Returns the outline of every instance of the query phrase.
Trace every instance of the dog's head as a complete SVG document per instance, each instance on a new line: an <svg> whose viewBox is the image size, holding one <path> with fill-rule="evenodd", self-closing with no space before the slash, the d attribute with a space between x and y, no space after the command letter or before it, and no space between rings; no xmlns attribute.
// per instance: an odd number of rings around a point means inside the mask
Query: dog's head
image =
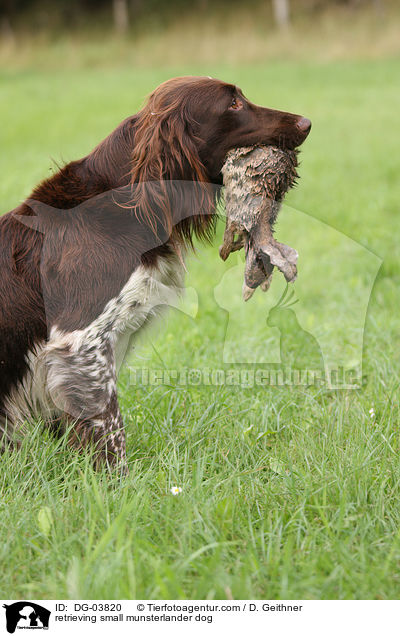
<svg viewBox="0 0 400 636"><path fill-rule="evenodd" d="M152 169L146 178L191 178L190 169L199 180L220 181L220 171L227 153L232 148L259 144L274 145L291 150L303 143L311 128L310 120L298 115L258 106L249 101L237 86L207 77L178 77L161 84L150 96L147 104L139 114L136 129L133 163L134 178L139 180L143 169L151 163Z"/></svg>

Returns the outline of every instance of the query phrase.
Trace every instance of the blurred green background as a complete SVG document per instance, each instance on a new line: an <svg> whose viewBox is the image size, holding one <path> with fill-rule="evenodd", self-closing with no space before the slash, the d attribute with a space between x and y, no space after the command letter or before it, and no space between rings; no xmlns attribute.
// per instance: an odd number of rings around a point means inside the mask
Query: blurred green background
<svg viewBox="0 0 400 636"><path fill-rule="evenodd" d="M252 64L274 60L313 60L319 62L336 59L388 57L399 54L400 7L396 0L251 0L247 2L236 0L195 0L191 2L183 0L77 0L2 0L0 7L0 62L4 67L17 66L43 66L55 68L70 66L116 66L120 64L147 67L187 64L211 64L217 62L232 65Z"/></svg>

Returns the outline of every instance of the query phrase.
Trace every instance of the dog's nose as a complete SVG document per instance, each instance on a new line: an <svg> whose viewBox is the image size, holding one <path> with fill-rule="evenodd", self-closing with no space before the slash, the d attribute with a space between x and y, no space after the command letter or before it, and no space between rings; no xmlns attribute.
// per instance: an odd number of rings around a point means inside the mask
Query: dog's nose
<svg viewBox="0 0 400 636"><path fill-rule="evenodd" d="M310 132L311 126L311 122L308 118L302 117L297 123L296 125L302 133L306 134Z"/></svg>

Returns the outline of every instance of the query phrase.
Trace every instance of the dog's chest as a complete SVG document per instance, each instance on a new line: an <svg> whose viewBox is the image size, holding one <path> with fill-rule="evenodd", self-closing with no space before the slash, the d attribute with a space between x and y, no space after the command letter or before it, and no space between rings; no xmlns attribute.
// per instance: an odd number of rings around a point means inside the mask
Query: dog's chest
<svg viewBox="0 0 400 636"><path fill-rule="evenodd" d="M90 417L104 407L115 386L117 372L132 343L145 325L149 324L162 308L175 303L183 291L184 269L178 258L174 257L159 258L157 267L151 268L140 266L132 274L117 296L109 300L101 313L86 328L73 331L62 331L55 325L51 327L49 341L36 344L35 350L28 352L28 371L22 381L12 389L5 403L5 409L10 421L15 422L31 416L47 418L56 416L62 412L70 413L74 417Z"/></svg>

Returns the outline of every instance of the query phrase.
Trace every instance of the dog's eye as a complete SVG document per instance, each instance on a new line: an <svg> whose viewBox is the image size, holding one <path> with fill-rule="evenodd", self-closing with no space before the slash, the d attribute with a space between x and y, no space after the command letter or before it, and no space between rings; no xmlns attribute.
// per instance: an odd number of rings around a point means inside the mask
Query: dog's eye
<svg viewBox="0 0 400 636"><path fill-rule="evenodd" d="M241 109L243 105L242 102L235 97L233 97L229 108L234 110L238 110Z"/></svg>

